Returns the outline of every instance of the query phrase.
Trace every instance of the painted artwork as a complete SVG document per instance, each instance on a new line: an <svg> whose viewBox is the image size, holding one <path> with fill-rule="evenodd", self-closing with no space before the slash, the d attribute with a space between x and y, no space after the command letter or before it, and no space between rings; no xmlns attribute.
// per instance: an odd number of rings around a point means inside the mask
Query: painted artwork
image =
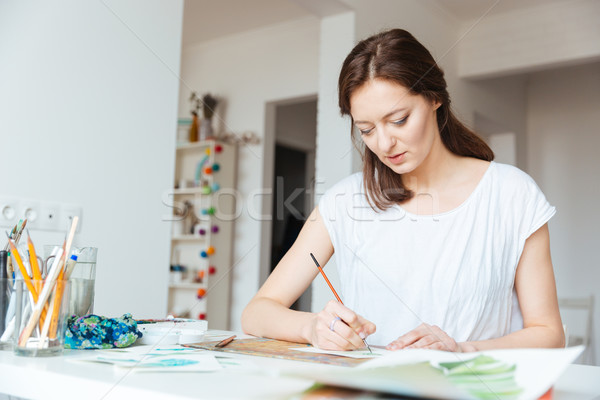
<svg viewBox="0 0 600 400"><path fill-rule="evenodd" d="M77 362L88 362L108 364L117 367L130 369L134 372L205 372L216 371L222 369L220 364L214 355L204 353L188 354L190 353L174 354L170 351L165 354L157 355L142 354L133 352L95 351L93 355L80 358L69 359L70 361Z"/></svg>
<svg viewBox="0 0 600 400"><path fill-rule="evenodd" d="M432 398L457 399L512 399L517 400L538 399L548 391L564 370L583 351L583 346L562 349L513 349L495 350L473 353L458 353L419 349L411 349L394 351L380 357L372 358L354 368L332 370L328 373L307 371L297 372L290 375L311 379L321 384L397 395Z"/></svg>

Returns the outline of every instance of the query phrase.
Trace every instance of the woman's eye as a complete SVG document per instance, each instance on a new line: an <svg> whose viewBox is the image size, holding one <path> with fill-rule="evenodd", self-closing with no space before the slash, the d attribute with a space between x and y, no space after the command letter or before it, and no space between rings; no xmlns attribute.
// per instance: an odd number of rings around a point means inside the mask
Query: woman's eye
<svg viewBox="0 0 600 400"><path fill-rule="evenodd" d="M391 121L392 124L397 125L403 125L406 121L408 117L409 116L407 116L397 120Z"/></svg>
<svg viewBox="0 0 600 400"><path fill-rule="evenodd" d="M371 133L373 129L374 128L370 128L366 129L359 129L360 133L363 135L367 135Z"/></svg>

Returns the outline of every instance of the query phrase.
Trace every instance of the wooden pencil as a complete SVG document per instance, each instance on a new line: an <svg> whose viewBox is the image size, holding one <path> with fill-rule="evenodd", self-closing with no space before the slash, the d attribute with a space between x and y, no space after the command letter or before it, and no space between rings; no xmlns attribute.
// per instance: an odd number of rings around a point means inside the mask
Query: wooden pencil
<svg viewBox="0 0 600 400"><path fill-rule="evenodd" d="M33 285L30 277L25 267L18 251L15 245L9 236L8 240L11 252L12 257L16 262L22 275L27 287L33 296L34 302L38 302L38 295L36 289Z"/></svg>

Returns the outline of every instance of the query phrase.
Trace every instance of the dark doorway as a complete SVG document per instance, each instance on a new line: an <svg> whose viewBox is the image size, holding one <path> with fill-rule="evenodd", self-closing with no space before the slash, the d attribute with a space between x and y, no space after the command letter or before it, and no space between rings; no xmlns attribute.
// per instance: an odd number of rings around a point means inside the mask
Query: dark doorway
<svg viewBox="0 0 600 400"><path fill-rule="evenodd" d="M272 131L271 158L266 151L266 160L272 160L265 166L265 171L272 171L266 179L272 183L271 203L265 211L271 213L272 217L264 231L270 235L265 241L271 248L265 248L262 257L265 267L265 280L294 243L308 216L314 208L314 190L317 110L317 102L316 95L304 98L290 99L273 103L267 107L267 131ZM312 295L312 286L309 286L302 296L292 305L292 309L303 311L311 311Z"/></svg>
<svg viewBox="0 0 600 400"><path fill-rule="evenodd" d="M307 156L306 152L281 145L276 143L275 152L275 173L273 185L272 232L271 261L271 272L294 243L307 217L305 213L307 192L306 187ZM304 299L300 299L293 304L291 308L297 310L304 307L300 304L306 302L306 294ZM310 295L310 290L306 292Z"/></svg>

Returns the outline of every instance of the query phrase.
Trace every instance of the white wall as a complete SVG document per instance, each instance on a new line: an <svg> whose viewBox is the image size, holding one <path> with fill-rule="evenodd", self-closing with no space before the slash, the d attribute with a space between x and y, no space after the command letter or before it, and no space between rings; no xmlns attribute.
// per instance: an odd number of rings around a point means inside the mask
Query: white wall
<svg viewBox="0 0 600 400"><path fill-rule="evenodd" d="M596 0L554 2L536 7L518 9L514 11L485 17L480 23L472 23L462 29L469 32L460 43L461 56L459 60L460 76L467 77L496 76L519 72L538 70L551 66L589 62L592 59L600 60L600 3Z"/></svg>
<svg viewBox="0 0 600 400"><path fill-rule="evenodd" d="M486 127L477 123L483 118L494 125L496 129L501 129L501 131L514 133L516 138L516 166L522 169L526 169L527 147L527 126L526 122L527 112L525 79L521 76L510 76L476 81L459 80L458 87L450 92L459 114L467 124L474 128L478 134L485 137L485 134L498 133L498 131L486 131Z"/></svg>
<svg viewBox="0 0 600 400"><path fill-rule="evenodd" d="M339 181L352 173L354 150L349 133L351 124L349 118L341 118L339 110L337 92L337 85L339 73L344 60L349 52L355 45L355 16L353 12L345 12L338 15L326 17L321 20L321 34L319 46L319 98L317 108L317 147L315 165L316 172L315 189L315 205L318 205L320 197L325 191ZM332 299L332 293L324 281L319 277L312 282L312 295L311 302L313 311L320 311L328 301ZM325 267L326 272L334 287L339 287L339 278L334 256Z"/></svg>
<svg viewBox="0 0 600 400"><path fill-rule="evenodd" d="M566 68L536 74L532 77L528 87L527 105L528 109L528 171L536 180L548 199L558 209L555 217L550 221L551 247L559 296L579 297L594 294L596 304L594 318L596 360L600 360L599 344L600 326L600 285L600 272L597 249L600 242L600 217L597 208L600 191L598 180L600 172L600 160L598 156L600 145L600 64L596 63L585 66Z"/></svg>
<svg viewBox="0 0 600 400"><path fill-rule="evenodd" d="M177 108L182 20L182 1L167 0L148 2L141 0L86 2L74 0L59 0L51 2L0 1L0 146L1 194L22 198L80 204L83 208L81 231L75 238L75 245L99 247L95 312L115 317L130 311L137 318L163 316L166 310L169 251L169 224L163 221L162 193L172 186ZM62 243L67 226L59 233L31 231L37 247L47 244Z"/></svg>
<svg viewBox="0 0 600 400"><path fill-rule="evenodd" d="M239 133L251 131L262 137L265 130L265 111L266 103L289 98L313 95L318 92L318 57L319 19L312 17L226 37L184 48L182 60L182 83L180 99L180 116L189 117L187 99L192 89L201 93L210 92L225 99L226 103L216 109L221 122L217 126L229 132ZM260 283L260 255L262 196L254 196L263 188L269 188L273 182L263 182L263 167L266 157L264 149L265 143L264 137L259 145L241 145L239 149L238 172L238 189L245 207L242 216L235 221L234 254L234 263L231 267L232 287L233 292L231 316L231 328L241 330L240 318L244 307L257 291Z"/></svg>

